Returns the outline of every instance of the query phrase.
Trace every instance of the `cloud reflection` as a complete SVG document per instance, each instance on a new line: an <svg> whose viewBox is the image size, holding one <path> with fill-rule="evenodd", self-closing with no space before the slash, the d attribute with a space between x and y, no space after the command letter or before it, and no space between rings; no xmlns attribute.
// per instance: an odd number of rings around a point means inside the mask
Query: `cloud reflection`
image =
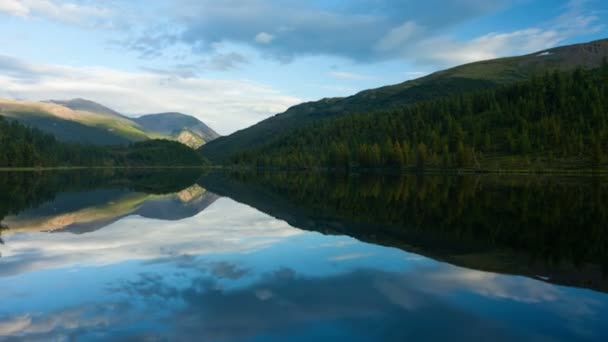
<svg viewBox="0 0 608 342"><path fill-rule="evenodd" d="M45 316L28 315L0 320L0 336L36 337L40 339L75 338L104 331L111 336L112 332L122 331L126 339L149 337L153 339L233 341L257 338L265 340L283 340L295 335L305 338L315 338L313 333L331 321L335 337L348 340L405 340L409 339L460 340L479 340L490 336L497 341L523 339L551 339L555 328L563 336L582 333L581 325L586 320L580 320L565 326L558 316L547 313L545 327L531 323L514 330L508 322L483 312L464 307L448 298L458 292L477 292L476 287L487 289L500 288L506 277L482 277L461 269L448 267L432 267L411 272L388 272L380 270L361 269L343 274L332 274L322 277L309 277L290 268L283 268L261 275L257 282L235 289L226 289L219 285L216 271L218 264L208 264L206 269L196 268L197 272L176 281L155 272L141 272L134 279L117 281L109 291L124 294L124 301L102 304L86 304L49 313ZM540 296L539 301L561 301L571 305L577 298L569 298L557 289L551 298ZM526 288L538 287L530 295L551 285L525 278L519 278ZM531 308L526 301L510 309L525 315ZM126 329L135 322L133 317L144 318L135 329ZM220 268L239 269L238 265L224 264ZM586 317L589 321L598 320L596 312ZM494 299L504 299L504 287ZM445 274L451 275L440 282L436 280ZM437 322L442 322L442 329L435 329ZM488 289L482 296L493 296ZM449 279L466 279L465 283ZM140 303L137 307L126 303ZM577 336L588 338L598 336Z"/></svg>
<svg viewBox="0 0 608 342"><path fill-rule="evenodd" d="M77 235L62 233L51 234L39 233L22 233L8 236L2 249L0 276L7 276L47 269L81 266L97 266L114 264L131 260L150 260L183 255L198 255L214 253L248 253L275 243L287 237L302 233L284 222L276 220L253 209L224 198L219 200L197 216L179 221L170 222L148 219L137 216L130 216L92 233Z"/></svg>

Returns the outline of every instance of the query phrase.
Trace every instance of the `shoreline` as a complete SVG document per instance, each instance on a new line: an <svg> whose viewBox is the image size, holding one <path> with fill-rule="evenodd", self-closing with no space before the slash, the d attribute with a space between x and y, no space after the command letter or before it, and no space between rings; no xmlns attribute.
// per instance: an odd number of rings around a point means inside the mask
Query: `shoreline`
<svg viewBox="0 0 608 342"><path fill-rule="evenodd" d="M485 174L508 175L558 175L587 176L608 176L608 169L583 169L579 170L569 169L548 169L544 170L522 169L454 169L426 168L421 170L413 168L402 169L372 168L320 168L306 169L266 168L244 167L221 166L213 168L230 171L243 172L299 172L322 173L351 174L349 175L367 174L386 175L423 174L468 175L481 175Z"/></svg>
<svg viewBox="0 0 608 342"><path fill-rule="evenodd" d="M376 169L368 168L343 169L329 168L299 169L274 168L270 167L265 168L245 167L224 166L220 165L207 165L203 166L67 166L45 167L0 167L0 172L30 172L61 171L92 170L162 170L188 169L217 170L244 172L287 172L285 173L298 172L349 174L353 175L364 174L389 175L441 174L450 175L473 175L477 174L516 175L545 175L578 176L608 176L608 169L583 169L579 170L567 169L552 169L540 170L518 169L452 169L428 168L421 170L412 168L402 169L394 169L380 168Z"/></svg>
<svg viewBox="0 0 608 342"><path fill-rule="evenodd" d="M209 169L214 167L206 166L59 166L55 167L17 167L13 168L9 167L0 167L0 172L8 172L31 171L60 171L83 170L100 170L123 169L168 169Z"/></svg>

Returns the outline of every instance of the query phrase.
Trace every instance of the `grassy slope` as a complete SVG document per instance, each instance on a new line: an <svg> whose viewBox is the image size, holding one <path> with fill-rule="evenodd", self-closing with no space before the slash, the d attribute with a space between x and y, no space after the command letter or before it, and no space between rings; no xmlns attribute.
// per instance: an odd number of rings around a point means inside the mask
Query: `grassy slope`
<svg viewBox="0 0 608 342"><path fill-rule="evenodd" d="M137 119L130 119L113 110L96 103L81 99L66 101L44 102L33 102L17 101L0 99L0 115L14 119L26 125L38 128L57 137L60 141L73 142L101 145L109 145L124 144L152 139L162 139L179 141L192 148L197 148L219 135L196 119L182 114L172 116L160 121L160 125L171 125L172 131L158 129L150 129L139 123ZM196 132L189 130L185 133L183 129L191 126L195 128L199 126L212 132L206 139ZM150 116L143 121L153 126L157 118ZM174 118L176 122L171 122Z"/></svg>
<svg viewBox="0 0 608 342"><path fill-rule="evenodd" d="M196 118L182 113L160 113L158 114L151 114L142 116L133 120L149 132L155 132L166 135L176 135L185 129L199 136L204 142L208 142L219 137L220 135L212 129Z"/></svg>
<svg viewBox="0 0 608 342"><path fill-rule="evenodd" d="M601 64L602 57L608 56L608 39L589 43L561 47L518 57L505 58L468 64L435 73L425 77L395 85L364 91L350 97L325 99L314 102L305 103L289 108L286 112L274 116L246 129L237 132L229 136L217 139L200 148L204 156L215 162L222 162L235 153L264 145L279 134L303 125L311 121L344 114L387 109L396 106L406 105L418 101L460 92L508 83L528 78L532 75L554 70L569 71L579 66L596 67Z"/></svg>
<svg viewBox="0 0 608 342"><path fill-rule="evenodd" d="M122 144L127 142L140 141L158 137L145 132L140 126L126 118L102 113L74 110L58 104L50 103L27 102L8 100L0 100L0 115L15 119L25 124L39 128L56 136L59 140L91 143L103 145L114 144Z"/></svg>

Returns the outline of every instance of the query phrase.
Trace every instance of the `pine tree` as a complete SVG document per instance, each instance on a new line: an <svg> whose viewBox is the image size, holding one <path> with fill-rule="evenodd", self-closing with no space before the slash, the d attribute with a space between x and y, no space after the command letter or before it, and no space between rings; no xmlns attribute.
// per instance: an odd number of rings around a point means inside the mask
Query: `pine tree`
<svg viewBox="0 0 608 342"><path fill-rule="evenodd" d="M425 168L425 165L428 158L428 152L427 147L424 143L420 143L417 148L417 163L416 161L417 168L421 170Z"/></svg>

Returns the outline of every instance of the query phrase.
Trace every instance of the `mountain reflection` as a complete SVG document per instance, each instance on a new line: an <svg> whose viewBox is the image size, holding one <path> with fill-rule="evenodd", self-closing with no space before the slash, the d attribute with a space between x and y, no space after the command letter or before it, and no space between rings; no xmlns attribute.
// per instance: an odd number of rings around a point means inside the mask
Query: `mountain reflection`
<svg viewBox="0 0 608 342"><path fill-rule="evenodd" d="M608 206L608 182L598 177L554 177L487 175L454 175L396 176L386 175L350 176L330 174L264 173L236 173L231 175L221 174L204 175L198 183L214 192L252 206L268 214L286 221L298 228L330 234L350 235L364 241L395 247L470 268L502 273L521 274L557 283L608 290Z"/></svg>
<svg viewBox="0 0 608 342"><path fill-rule="evenodd" d="M608 311L608 294L550 283L562 283L604 290L602 271L605 186L595 179L464 176L349 177L299 174L201 174L197 172L144 172L108 171L100 173L65 173L9 175L0 183L10 195L1 194L5 244L0 246L0 340L105 340L319 341L487 340L604 340L608 334L604 321ZM571 236L569 248L560 236L569 229L578 229L583 236ZM578 245L588 240L586 252Z"/></svg>
<svg viewBox="0 0 608 342"><path fill-rule="evenodd" d="M5 235L21 232L60 232L85 233L100 229L128 215L139 215L145 217L164 220L178 220L196 215L215 201L218 197L195 184L201 172L193 170L161 171L123 171L112 170L104 172L18 173L2 173L0 188L4 194L0 203L0 213L4 213L4 218L0 220Z"/></svg>

